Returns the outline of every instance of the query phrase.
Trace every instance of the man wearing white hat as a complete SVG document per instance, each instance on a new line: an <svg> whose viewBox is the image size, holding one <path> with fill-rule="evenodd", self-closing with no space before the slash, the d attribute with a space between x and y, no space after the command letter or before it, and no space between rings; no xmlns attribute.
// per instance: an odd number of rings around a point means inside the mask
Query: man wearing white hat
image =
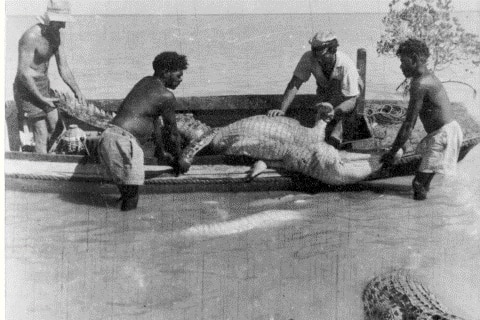
<svg viewBox="0 0 480 320"><path fill-rule="evenodd" d="M68 65L63 45L61 29L65 27L66 23L74 20L70 13L70 3L67 1L49 0L46 13L40 18L41 22L29 28L22 36L19 41L19 55L17 73L14 84L14 96L18 110L20 120L27 120L33 129L35 145L35 152L46 153L49 140L53 141L55 134L59 134L59 113L54 103L59 100L53 97L48 74L49 62L52 56L55 56L60 76L73 92L80 103L85 104L85 98L80 90Z"/></svg>
<svg viewBox="0 0 480 320"><path fill-rule="evenodd" d="M336 36L330 32L322 32L314 35L309 42L311 46L311 50L304 53L297 65L292 78L286 88L280 109L269 110L268 115L273 117L278 116L283 116L291 104L296 94L303 83L309 80L312 74L316 80L317 86L317 95L320 102L334 109L334 113L331 120L326 129L326 141L337 148L341 145L343 131L342 120L349 116L355 107L356 100L360 93L359 86L361 82L357 69L353 61L344 53L336 49L339 45Z"/></svg>

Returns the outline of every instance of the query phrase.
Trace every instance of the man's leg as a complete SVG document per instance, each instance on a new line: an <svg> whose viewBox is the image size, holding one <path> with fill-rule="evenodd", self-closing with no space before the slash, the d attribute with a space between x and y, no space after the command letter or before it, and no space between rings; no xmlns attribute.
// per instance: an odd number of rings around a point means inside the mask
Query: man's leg
<svg viewBox="0 0 480 320"><path fill-rule="evenodd" d="M35 152L40 153L47 153L47 143L49 134L48 129L47 121L45 117L40 117L42 118L37 118L27 120L31 123L31 124L33 131L35 146Z"/></svg>
<svg viewBox="0 0 480 320"><path fill-rule="evenodd" d="M47 117L46 117L48 129L49 136L48 143L48 148L50 148L53 142L62 134L63 130L63 125L62 121L59 121L59 116L58 109L55 109L47 113Z"/></svg>
<svg viewBox="0 0 480 320"><path fill-rule="evenodd" d="M139 186L137 185L118 185L119 191L120 189L122 203L121 204L121 210L123 211L127 211L132 210L137 208L139 197Z"/></svg>
<svg viewBox="0 0 480 320"><path fill-rule="evenodd" d="M413 181L412 182L413 191L414 191L413 199L418 200L425 200L430 187L430 184L435 174L434 172L430 173L421 172L417 172Z"/></svg>

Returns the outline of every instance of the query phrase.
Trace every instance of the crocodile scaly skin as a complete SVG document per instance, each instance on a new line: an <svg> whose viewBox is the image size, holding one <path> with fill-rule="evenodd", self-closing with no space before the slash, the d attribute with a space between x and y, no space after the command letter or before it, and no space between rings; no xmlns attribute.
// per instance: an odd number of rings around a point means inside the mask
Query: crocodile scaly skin
<svg viewBox="0 0 480 320"><path fill-rule="evenodd" d="M449 313L445 307L439 302L434 295L417 280L406 270L398 270L387 274L378 276L369 282L363 293L363 300L365 316L365 320L462 320L463 318L458 317Z"/></svg>
<svg viewBox="0 0 480 320"><path fill-rule="evenodd" d="M380 169L379 155L352 153L338 150L324 141L326 123L320 120L314 128L303 127L297 120L285 117L270 117L261 115L247 118L237 121L227 126L220 128L211 143L213 149L222 154L237 155L245 155L257 159L268 161L274 161L284 169L290 171L298 172L332 185L341 185L355 183L364 179L374 172Z"/></svg>

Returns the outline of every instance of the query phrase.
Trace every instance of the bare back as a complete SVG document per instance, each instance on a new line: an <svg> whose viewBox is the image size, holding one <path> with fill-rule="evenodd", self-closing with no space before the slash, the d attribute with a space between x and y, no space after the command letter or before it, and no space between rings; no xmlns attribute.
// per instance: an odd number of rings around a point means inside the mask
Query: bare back
<svg viewBox="0 0 480 320"><path fill-rule="evenodd" d="M412 87L416 82L420 88L424 88L423 104L419 112L419 116L426 132L430 133L437 130L454 119L451 108L451 104L444 87L439 79L435 75L428 73L417 79L412 83Z"/></svg>
<svg viewBox="0 0 480 320"><path fill-rule="evenodd" d="M140 80L133 88L119 107L116 117L112 120L112 124L123 128L131 133L142 143L150 140L155 132L157 123L156 121L160 115L166 118L175 118L175 109L176 101L174 95L157 79L152 76L147 76Z"/></svg>

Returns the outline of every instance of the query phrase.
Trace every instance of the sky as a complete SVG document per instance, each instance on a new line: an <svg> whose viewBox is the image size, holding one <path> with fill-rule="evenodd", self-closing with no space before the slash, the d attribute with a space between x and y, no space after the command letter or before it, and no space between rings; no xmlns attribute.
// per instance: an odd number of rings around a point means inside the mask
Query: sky
<svg viewBox="0 0 480 320"><path fill-rule="evenodd" d="M390 0L71 0L73 15L100 14L228 14L239 13L243 14L262 13L270 13L275 14L290 13L359 12L387 12ZM5 15L37 15L44 12L48 1L44 0L5 0ZM453 0L452 4L455 11L480 11L480 0Z"/></svg>

